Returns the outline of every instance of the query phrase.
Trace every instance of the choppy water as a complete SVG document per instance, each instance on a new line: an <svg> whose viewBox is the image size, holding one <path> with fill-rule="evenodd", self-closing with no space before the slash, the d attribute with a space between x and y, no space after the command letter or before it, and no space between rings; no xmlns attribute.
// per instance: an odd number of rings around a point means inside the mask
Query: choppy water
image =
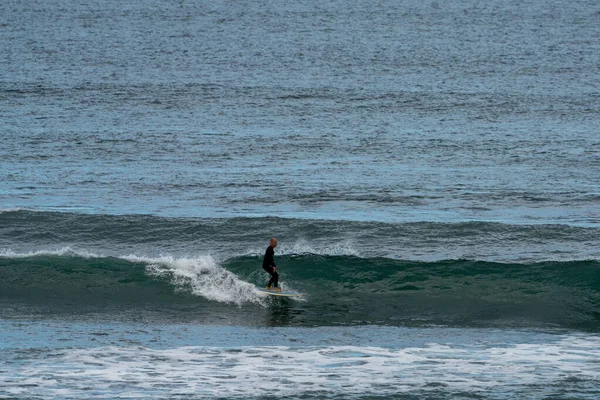
<svg viewBox="0 0 600 400"><path fill-rule="evenodd" d="M37 0L0 2L0 317L0 397L13 398L266 398L597 399L600 383L598 336L600 325L600 7L591 1L340 2L336 1L171 2L152 0L86 2ZM279 238L276 256L284 286L307 293L302 300L268 299L254 289L267 281L259 263L271 236Z"/></svg>
<svg viewBox="0 0 600 400"><path fill-rule="evenodd" d="M11 373L0 376L0 385L9 396L77 397L96 398L123 396L138 398L153 397L192 398L275 398L283 396L294 398L397 398L402 399L435 398L594 398L598 396L598 337L579 334L556 334L480 329L463 330L369 327L273 328L216 328L197 325L141 326L133 324L64 324L52 322L38 326L20 323L2 327L30 337L30 343L42 343L42 349L23 348L17 340L8 343L14 347L4 350L0 358ZM78 344L76 348L65 347L65 343Z"/></svg>

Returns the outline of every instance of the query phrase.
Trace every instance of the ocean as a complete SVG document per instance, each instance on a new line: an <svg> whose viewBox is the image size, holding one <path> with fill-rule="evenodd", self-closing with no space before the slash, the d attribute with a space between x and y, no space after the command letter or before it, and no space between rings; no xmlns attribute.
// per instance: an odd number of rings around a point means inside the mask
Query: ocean
<svg viewBox="0 0 600 400"><path fill-rule="evenodd" d="M0 368L0 399L242 399L555 400L600 398L600 6L594 1L339 1L199 1L133 0L125 1L0 1ZM271 237L279 239L275 254L282 287L306 294L300 298L276 298L259 293L269 278L260 266Z"/></svg>

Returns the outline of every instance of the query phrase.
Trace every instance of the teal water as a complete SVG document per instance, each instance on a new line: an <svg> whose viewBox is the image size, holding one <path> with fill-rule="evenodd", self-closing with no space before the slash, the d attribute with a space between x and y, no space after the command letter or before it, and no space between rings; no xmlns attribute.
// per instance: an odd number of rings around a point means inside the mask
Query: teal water
<svg viewBox="0 0 600 400"><path fill-rule="evenodd" d="M600 131L600 30L598 5L590 1L459 2L447 4L436 1L371 2L309 1L198 2L149 0L87 2L34 0L0 2L0 329L0 397L42 399L110 398L369 399L597 399L600 379L598 335L600 324L599 220ZM259 266L270 237L280 239L275 253L284 286L308 294L300 300L266 298L256 291L268 278Z"/></svg>
<svg viewBox="0 0 600 400"><path fill-rule="evenodd" d="M381 258L366 259L354 256L292 255L280 257L283 287L307 294L304 298L296 300L272 299L255 289L264 286L266 274L259 269L261 258L257 255L218 261L211 257L181 258L166 256L152 259L134 256L110 257L70 254L13 255L0 257L0 267L4 277L0 285L4 307L0 314L7 318L19 318L24 314L43 319L50 315L87 320L101 319L126 321L189 322L250 326L292 326L365 325L406 326L517 327L579 329L596 332L600 329L600 278L598 261L548 262L517 264L462 260L431 262L406 261Z"/></svg>

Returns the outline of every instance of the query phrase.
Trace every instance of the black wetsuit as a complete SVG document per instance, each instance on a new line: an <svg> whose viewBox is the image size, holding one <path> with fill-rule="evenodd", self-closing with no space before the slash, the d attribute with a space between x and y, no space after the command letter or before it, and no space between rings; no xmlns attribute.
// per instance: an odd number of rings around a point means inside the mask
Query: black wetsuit
<svg viewBox="0 0 600 400"><path fill-rule="evenodd" d="M263 269L271 275L271 279L269 281L268 286L278 287L278 279L279 277L277 271L275 271L274 251L273 247L269 246L266 250L263 261L263 266L262 264Z"/></svg>

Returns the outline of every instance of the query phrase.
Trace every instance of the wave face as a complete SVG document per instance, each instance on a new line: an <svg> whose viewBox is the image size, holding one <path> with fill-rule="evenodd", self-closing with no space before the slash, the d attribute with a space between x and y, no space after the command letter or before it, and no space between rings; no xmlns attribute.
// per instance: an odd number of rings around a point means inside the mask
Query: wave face
<svg viewBox="0 0 600 400"><path fill-rule="evenodd" d="M444 224L428 222L391 224L375 222L335 221L271 218L165 218L141 215L101 215L7 210L0 213L0 315L10 318L60 316L98 319L145 320L262 326L387 325L398 326L547 327L600 330L600 266L597 228L556 225L512 225L484 222ZM255 289L266 284L268 275L259 267L270 236L280 239L275 253L283 286L306 293L302 301L267 298Z"/></svg>
<svg viewBox="0 0 600 400"><path fill-rule="evenodd" d="M194 258L159 257L151 258L136 256L108 257L81 254L65 249L54 253L14 254L5 252L0 259L0 290L4 316L69 314L81 317L103 315L108 318L153 318L176 321L200 320L209 323L311 326L318 325L354 325L371 324L403 326L546 327L600 330L600 262L595 260L566 262L500 263L457 259L431 262L397 260L388 258L363 258L355 256L301 255L283 255L278 258L283 286L306 293L302 302L267 298L254 289L265 284L267 276L260 268L260 257L255 255L241 256L221 261L209 256Z"/></svg>

